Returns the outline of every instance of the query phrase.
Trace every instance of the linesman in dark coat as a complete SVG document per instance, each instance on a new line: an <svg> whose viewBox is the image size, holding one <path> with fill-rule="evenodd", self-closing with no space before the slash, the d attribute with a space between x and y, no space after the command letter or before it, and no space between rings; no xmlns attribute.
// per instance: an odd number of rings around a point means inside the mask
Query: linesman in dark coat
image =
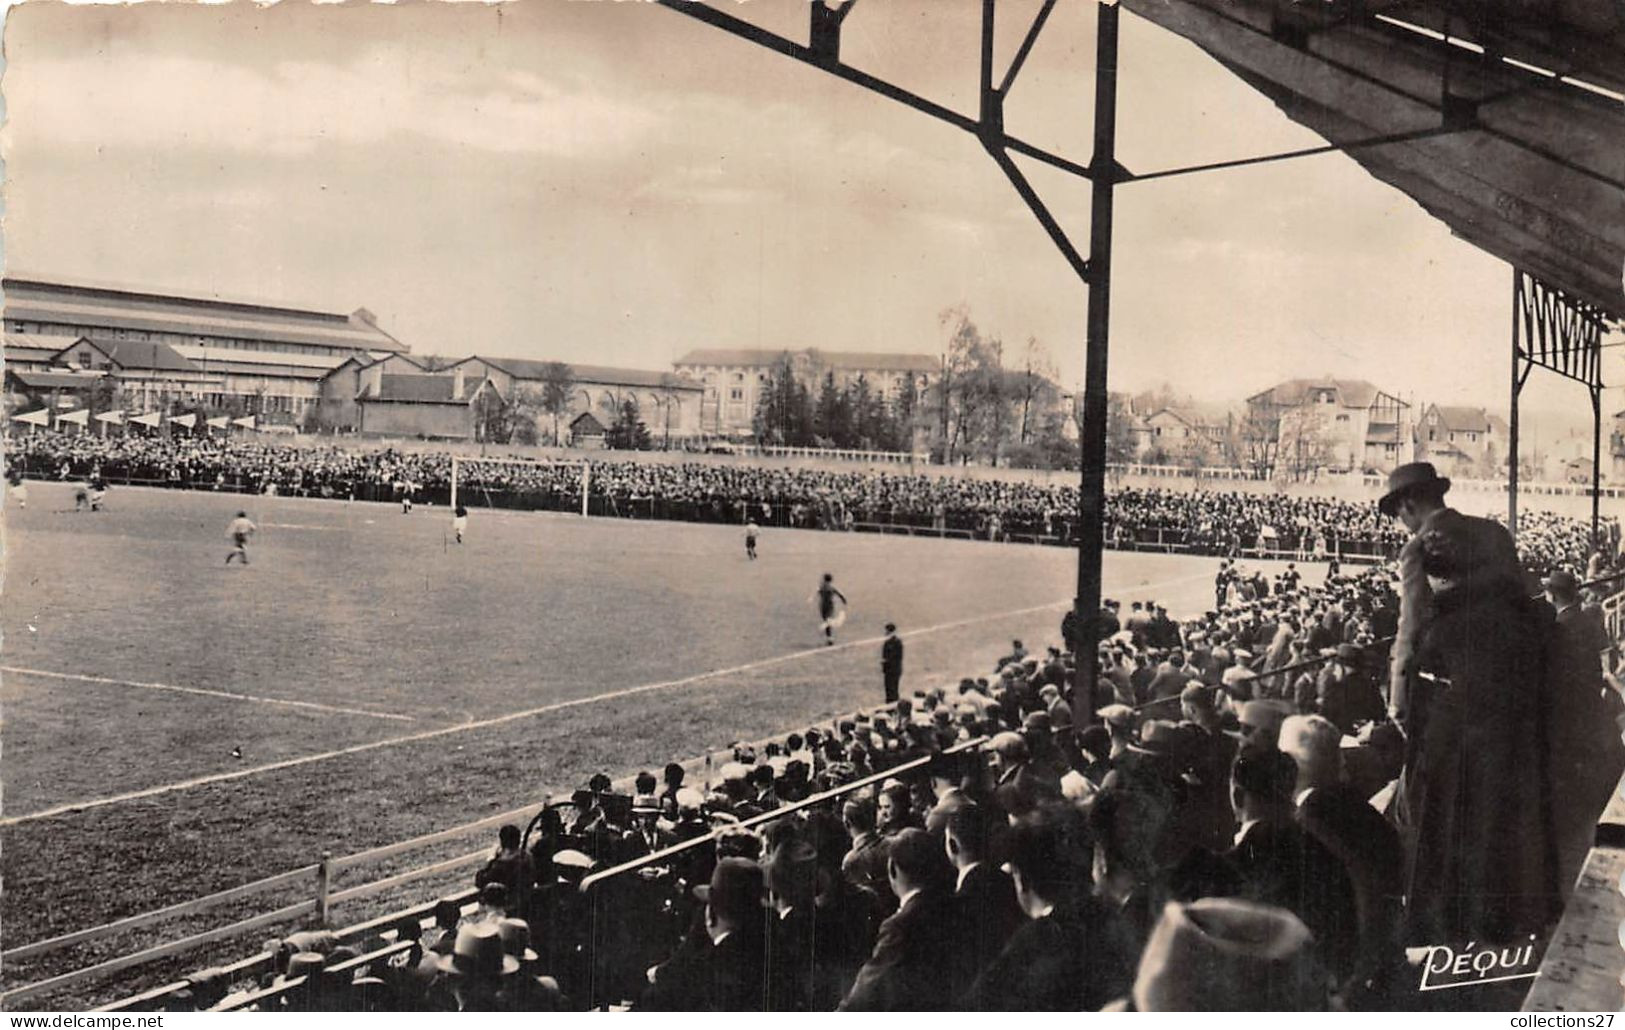
<svg viewBox="0 0 1625 1030"><path fill-rule="evenodd" d="M899 686L903 670L904 652L904 645L897 633L895 624L888 622L885 626L886 635L882 647L882 668L886 703L895 703L899 698Z"/></svg>

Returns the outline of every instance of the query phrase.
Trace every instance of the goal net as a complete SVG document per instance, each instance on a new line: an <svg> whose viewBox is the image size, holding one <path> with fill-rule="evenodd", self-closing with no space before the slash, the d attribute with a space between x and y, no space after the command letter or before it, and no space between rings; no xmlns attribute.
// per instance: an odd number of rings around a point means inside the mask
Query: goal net
<svg viewBox="0 0 1625 1030"><path fill-rule="evenodd" d="M458 506L577 512L587 516L591 471L586 461L554 461L514 458L453 456L450 473L450 505L454 510Z"/></svg>

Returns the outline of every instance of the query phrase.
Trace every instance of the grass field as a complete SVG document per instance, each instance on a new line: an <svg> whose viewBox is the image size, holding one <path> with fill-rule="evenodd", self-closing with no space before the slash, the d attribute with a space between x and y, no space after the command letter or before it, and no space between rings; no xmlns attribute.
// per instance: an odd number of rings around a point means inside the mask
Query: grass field
<svg viewBox="0 0 1625 1030"><path fill-rule="evenodd" d="M6 510L3 680L4 812L0 822L1 915L8 947L134 914L303 865L325 850L340 855L462 823L570 788L600 769L617 775L746 739L792 730L879 700L878 645L883 622L894 619L908 638L904 691L987 671L1012 637L1051 643L1076 575L1069 551L1025 546L795 531L766 532L759 562L747 562L738 528L475 511L467 544L452 544L445 511L323 501L115 489L106 512L75 514L66 486L32 484L27 510ZM1177 613L1205 607L1211 597L1211 560L1109 553L1105 563L1108 596L1160 599ZM808 594L826 570L853 602L837 647L823 648ZM249 567L225 567L225 525L244 503L260 526ZM7 987L117 952L118 940L54 960L7 965Z"/></svg>

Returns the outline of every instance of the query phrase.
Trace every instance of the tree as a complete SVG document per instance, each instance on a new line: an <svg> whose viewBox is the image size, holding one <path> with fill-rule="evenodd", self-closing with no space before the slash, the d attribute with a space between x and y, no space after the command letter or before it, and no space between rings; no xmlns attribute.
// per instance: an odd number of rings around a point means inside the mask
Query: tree
<svg viewBox="0 0 1625 1030"><path fill-rule="evenodd" d="M978 441L984 445L981 451L997 462L1008 420L1008 405L1002 365L1002 343L996 338L984 337L963 305L942 311L938 321L949 333L941 361L941 372L933 398L939 435L932 448L946 462L965 460L977 452Z"/></svg>
<svg viewBox="0 0 1625 1030"><path fill-rule="evenodd" d="M814 414L813 432L819 446L844 448L852 446L853 437L851 405L849 395L836 386L833 371L827 371L822 382L818 401Z"/></svg>
<svg viewBox="0 0 1625 1030"><path fill-rule="evenodd" d="M613 423L606 433L605 444L610 449L633 450L649 450L651 445L651 438L648 429L640 417L637 404L631 398L623 401Z"/></svg>
<svg viewBox="0 0 1625 1030"><path fill-rule="evenodd" d="M1020 443L1026 443L1036 427L1040 413L1044 410L1046 397L1053 403L1055 373L1046 348L1036 337L1029 337L1023 349L1023 368L1018 378L1015 393L1020 411L1017 437Z"/></svg>
<svg viewBox="0 0 1625 1030"><path fill-rule="evenodd" d="M891 431L887 446L892 450L913 452L915 445L915 437L921 404L919 384L912 373L907 373L899 384L890 415L888 427Z"/></svg>
<svg viewBox="0 0 1625 1030"><path fill-rule="evenodd" d="M554 361L545 364L541 371L542 387L540 401L542 411L553 418L553 445L558 446L560 438L560 418L569 412L570 397L574 384L573 369L566 363Z"/></svg>
<svg viewBox="0 0 1625 1030"><path fill-rule="evenodd" d="M1134 417L1123 394L1108 394L1106 434L1106 460L1108 464L1127 464L1135 461L1137 445L1133 422ZM1075 409L1081 414L1081 403ZM1081 423L1078 428L1081 440Z"/></svg>
<svg viewBox="0 0 1625 1030"><path fill-rule="evenodd" d="M1326 427L1312 405L1301 405L1283 413L1279 421L1279 435L1276 452L1278 471L1284 472L1291 481L1301 481L1312 478L1319 469L1327 465L1331 459L1331 447Z"/></svg>
<svg viewBox="0 0 1625 1030"><path fill-rule="evenodd" d="M760 393L753 419L753 427L758 440L786 446L807 446L812 442L811 424L813 420L808 392L795 374L789 355L785 354L773 365L764 389Z"/></svg>

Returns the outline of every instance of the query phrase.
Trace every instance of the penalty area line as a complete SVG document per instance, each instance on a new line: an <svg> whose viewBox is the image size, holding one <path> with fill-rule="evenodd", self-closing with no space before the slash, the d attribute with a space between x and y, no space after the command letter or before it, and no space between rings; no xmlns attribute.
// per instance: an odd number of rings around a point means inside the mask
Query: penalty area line
<svg viewBox="0 0 1625 1030"><path fill-rule="evenodd" d="M354 715L403 722L415 722L414 718L406 715L330 705L314 702L276 698L203 688L153 682L131 681L95 676L0 665L0 671L6 674L74 681L102 685L157 690L255 703L298 708L333 714Z"/></svg>
<svg viewBox="0 0 1625 1030"><path fill-rule="evenodd" d="M775 666L797 660L875 644L884 638L877 637L803 650L716 670L712 670L677 679L629 687L474 721L469 721L222 773L217 773L106 797L62 804L30 813L0 818L0 828L86 811L366 753L387 748L476 731L599 702L610 701ZM900 636L916 637L996 620L1064 608L1072 603L1069 599L1007 611L998 612L915 629ZM1159 582L1140 584L1135 589L1162 587L1208 577L1208 572Z"/></svg>

